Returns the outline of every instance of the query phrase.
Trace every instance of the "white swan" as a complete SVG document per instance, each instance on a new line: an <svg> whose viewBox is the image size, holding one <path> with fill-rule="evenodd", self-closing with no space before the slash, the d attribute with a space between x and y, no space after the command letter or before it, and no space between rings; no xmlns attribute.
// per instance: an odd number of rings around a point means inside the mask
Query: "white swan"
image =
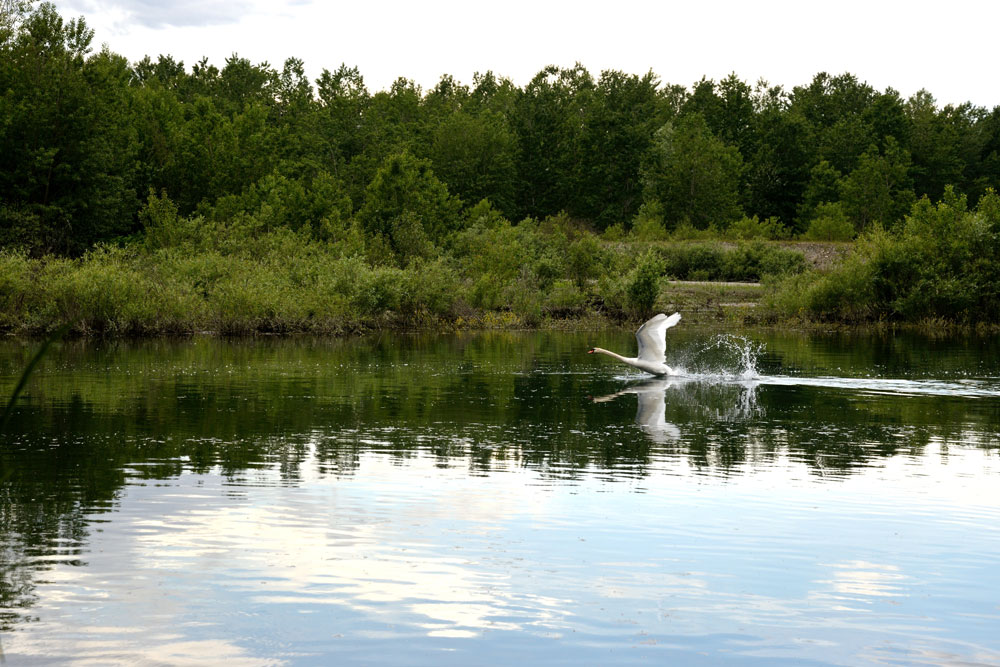
<svg viewBox="0 0 1000 667"><path fill-rule="evenodd" d="M675 374L673 370L665 364L665 333L667 329L677 324L681 318L680 313L674 313L668 317L662 313L655 316L642 325L636 333L636 337L638 344L638 356L634 358L627 358L613 352L597 347L590 349L588 353L602 353L654 375L670 375Z"/></svg>

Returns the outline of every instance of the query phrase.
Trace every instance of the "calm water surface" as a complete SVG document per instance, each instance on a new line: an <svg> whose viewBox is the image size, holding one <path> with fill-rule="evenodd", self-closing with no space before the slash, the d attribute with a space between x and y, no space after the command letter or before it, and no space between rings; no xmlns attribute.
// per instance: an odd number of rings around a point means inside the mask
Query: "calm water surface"
<svg viewBox="0 0 1000 667"><path fill-rule="evenodd" d="M194 340L107 344L70 342L53 349L28 387L0 447L0 640L6 664L391 664L395 665L542 664L1000 664L1000 344L994 340L757 335L745 341L679 327L668 336L668 362L685 369L684 377L654 381L584 351L592 345L629 352L635 341L629 332L492 334L249 341ZM0 391L8 395L34 344L0 343Z"/></svg>

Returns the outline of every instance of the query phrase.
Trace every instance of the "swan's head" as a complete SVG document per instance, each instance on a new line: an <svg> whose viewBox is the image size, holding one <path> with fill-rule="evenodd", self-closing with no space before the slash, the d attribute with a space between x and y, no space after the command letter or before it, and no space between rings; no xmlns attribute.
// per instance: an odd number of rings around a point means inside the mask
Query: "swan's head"
<svg viewBox="0 0 1000 667"><path fill-rule="evenodd" d="M595 352L595 348L590 348L587 353L590 354L596 353Z"/></svg>

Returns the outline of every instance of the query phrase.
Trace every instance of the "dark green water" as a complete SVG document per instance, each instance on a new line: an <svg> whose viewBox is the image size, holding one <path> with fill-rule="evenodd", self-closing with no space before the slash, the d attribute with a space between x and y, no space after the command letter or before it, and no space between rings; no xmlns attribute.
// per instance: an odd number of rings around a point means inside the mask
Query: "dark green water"
<svg viewBox="0 0 1000 667"><path fill-rule="evenodd" d="M686 370L683 377L651 381L612 360L583 354L591 345L632 353L630 333L531 333L244 341L195 340L105 344L74 342L54 347L20 401L0 448L0 639L7 664L508 664L517 660L537 664L1000 664L1000 344L994 340L756 335L746 343L680 327L668 335L668 363ZM8 395L35 344L0 343L0 391Z"/></svg>

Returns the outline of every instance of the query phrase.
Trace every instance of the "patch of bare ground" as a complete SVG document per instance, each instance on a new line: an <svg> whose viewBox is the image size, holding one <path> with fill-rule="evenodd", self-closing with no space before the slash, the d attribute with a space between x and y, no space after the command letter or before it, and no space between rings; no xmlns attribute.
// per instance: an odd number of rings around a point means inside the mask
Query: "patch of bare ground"
<svg viewBox="0 0 1000 667"><path fill-rule="evenodd" d="M740 319L757 308L765 292L759 283L691 281L671 281L660 295L659 304L664 312L681 311L690 323Z"/></svg>
<svg viewBox="0 0 1000 667"><path fill-rule="evenodd" d="M787 241L786 241L778 243L783 247L801 252L811 267L820 271L828 271L845 258L851 251L853 244L846 242Z"/></svg>
<svg viewBox="0 0 1000 667"><path fill-rule="evenodd" d="M766 292L760 283L740 282L685 281L670 281L659 299L665 313L679 310L687 314L689 321L716 321L723 320L734 321L765 318L767 314L756 312ZM802 253L811 269L827 272L841 262L851 250L852 244L839 242L785 241L771 243ZM735 247L737 243L721 242L723 247Z"/></svg>
<svg viewBox="0 0 1000 667"><path fill-rule="evenodd" d="M849 242L801 241L771 241L767 243L802 253L811 268L821 271L827 271L845 258L851 251L853 244ZM738 243L731 241L717 241L720 247L731 249L737 247Z"/></svg>

